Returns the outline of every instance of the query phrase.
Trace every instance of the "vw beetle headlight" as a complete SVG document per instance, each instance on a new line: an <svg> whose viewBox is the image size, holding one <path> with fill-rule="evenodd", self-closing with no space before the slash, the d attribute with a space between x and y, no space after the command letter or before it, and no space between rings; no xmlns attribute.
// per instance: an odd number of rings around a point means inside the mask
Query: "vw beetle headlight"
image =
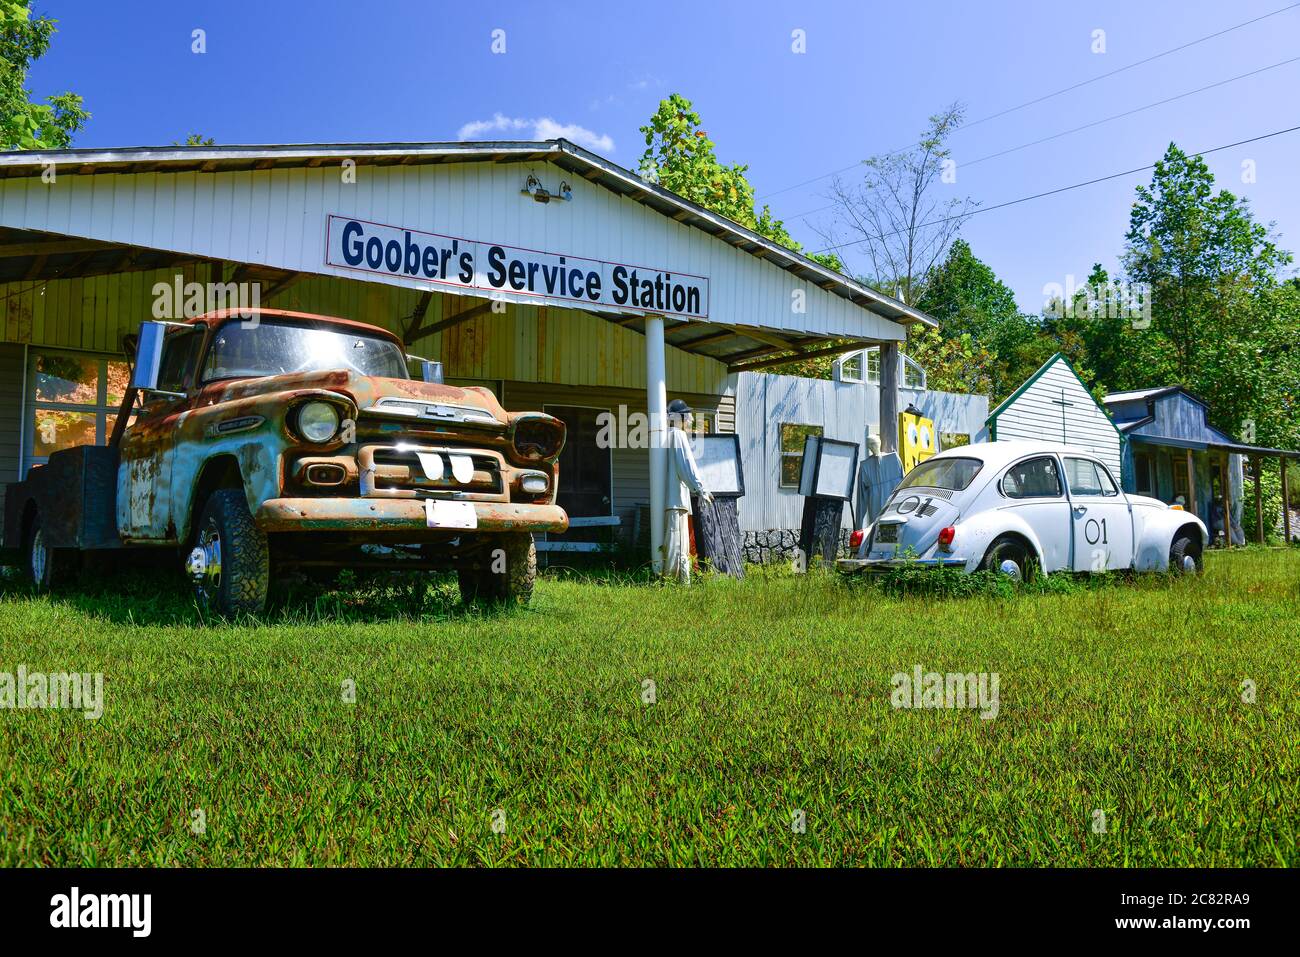
<svg viewBox="0 0 1300 957"><path fill-rule="evenodd" d="M339 415L337 409L330 403L322 401L309 401L300 407L297 414L297 430L304 439L314 443L325 443L336 435L339 425Z"/></svg>

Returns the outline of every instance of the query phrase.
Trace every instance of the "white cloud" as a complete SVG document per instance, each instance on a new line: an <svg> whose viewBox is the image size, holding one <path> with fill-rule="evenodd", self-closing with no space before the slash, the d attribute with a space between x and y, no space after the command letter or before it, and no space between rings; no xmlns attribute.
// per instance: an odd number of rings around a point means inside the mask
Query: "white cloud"
<svg viewBox="0 0 1300 957"><path fill-rule="evenodd" d="M491 119L471 121L463 125L458 132L458 140L482 139L488 134L525 134L524 139L543 140L563 138L576 144L600 153L610 153L614 151L614 142L609 135L596 133L576 124L562 124L548 117L532 118L509 117L497 111Z"/></svg>

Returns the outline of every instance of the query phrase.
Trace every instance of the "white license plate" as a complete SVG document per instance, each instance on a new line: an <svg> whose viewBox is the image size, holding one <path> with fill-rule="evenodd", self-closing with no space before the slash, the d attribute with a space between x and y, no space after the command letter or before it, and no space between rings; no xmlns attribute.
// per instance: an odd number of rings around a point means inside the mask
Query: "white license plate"
<svg viewBox="0 0 1300 957"><path fill-rule="evenodd" d="M898 541L898 532L899 526L896 522L892 524L883 524L878 527L874 542L881 544L896 544Z"/></svg>
<svg viewBox="0 0 1300 957"><path fill-rule="evenodd" d="M426 523L428 528L473 529L477 527L477 514L472 504L468 502L458 502L426 499Z"/></svg>

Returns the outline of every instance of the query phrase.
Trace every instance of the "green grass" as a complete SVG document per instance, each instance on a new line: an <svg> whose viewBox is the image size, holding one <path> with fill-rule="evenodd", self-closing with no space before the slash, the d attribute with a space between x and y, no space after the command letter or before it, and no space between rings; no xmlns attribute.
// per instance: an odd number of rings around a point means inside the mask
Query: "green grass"
<svg viewBox="0 0 1300 957"><path fill-rule="evenodd" d="M1300 864L1300 712L1296 663L1300 637L1300 552L1249 550L1209 557L1207 574L1195 582L1155 576L1081 584L1056 579L1010 597L982 590L958 597L757 570L744 582L708 579L686 590L630 580L558 578L541 582L532 608L506 613L465 612L446 583L291 596L259 623L203 625L182 592L159 578L116 580L43 598L0 581L0 670L103 671L106 712L97 722L63 711L0 711L0 865L432 865L440 864L811 865L1290 865ZM971 710L896 710L890 706L890 677L921 663L927 670L1000 673L1000 715L987 721ZM190 832L192 809L205 811L206 833ZM341 701L343 679L356 681L356 704ZM1256 682L1256 703L1242 702L1242 679ZM642 703L645 678L655 681L657 704ZM1094 809L1105 811L1107 833L1093 833ZM806 833L791 831L796 809L806 812ZM504 810L505 833L493 833L492 813Z"/></svg>

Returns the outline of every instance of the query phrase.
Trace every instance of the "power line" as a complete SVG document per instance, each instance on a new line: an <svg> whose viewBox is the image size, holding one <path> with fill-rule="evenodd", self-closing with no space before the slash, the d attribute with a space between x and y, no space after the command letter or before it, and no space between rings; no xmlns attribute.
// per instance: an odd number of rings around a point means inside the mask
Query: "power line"
<svg viewBox="0 0 1300 957"><path fill-rule="evenodd" d="M959 163L959 167L965 168L1036 145L1091 128L1163 105L1286 65L1300 61L1300 55L1289 59L1160 100L1042 138L977 158L970 161Z"/></svg>
<svg viewBox="0 0 1300 957"><path fill-rule="evenodd" d="M939 225L959 219L967 219L975 215L1046 197L1153 169L1158 164L1152 163L1140 167L1049 190L986 207L980 207L968 213L938 219L919 224L916 228ZM1189 154L1198 157L1252 143L1300 130L1300 125L1299 125ZM906 230L897 230L892 232L837 244L813 250L812 255L842 249L874 239L880 240L900 234Z"/></svg>
<svg viewBox="0 0 1300 957"><path fill-rule="evenodd" d="M1300 56L1292 58L1171 96L1161 100L1115 114L1060 132L986 155L973 160L959 162L958 167L963 169L1034 146L1089 129L1228 84L1300 61ZM794 220L836 207L839 203L831 203L796 214L786 218Z"/></svg>
<svg viewBox="0 0 1300 957"><path fill-rule="evenodd" d="M1300 3L1293 3L1252 19L1242 22L1099 75L1027 101L965 123L958 131L1007 115L1154 61L1285 12L1300 6ZM794 190L856 168L862 164L858 161L851 165L817 176L794 185L760 195L755 199L764 199ZM919 144L915 143L903 148L891 151L881 155L888 156L903 152Z"/></svg>

